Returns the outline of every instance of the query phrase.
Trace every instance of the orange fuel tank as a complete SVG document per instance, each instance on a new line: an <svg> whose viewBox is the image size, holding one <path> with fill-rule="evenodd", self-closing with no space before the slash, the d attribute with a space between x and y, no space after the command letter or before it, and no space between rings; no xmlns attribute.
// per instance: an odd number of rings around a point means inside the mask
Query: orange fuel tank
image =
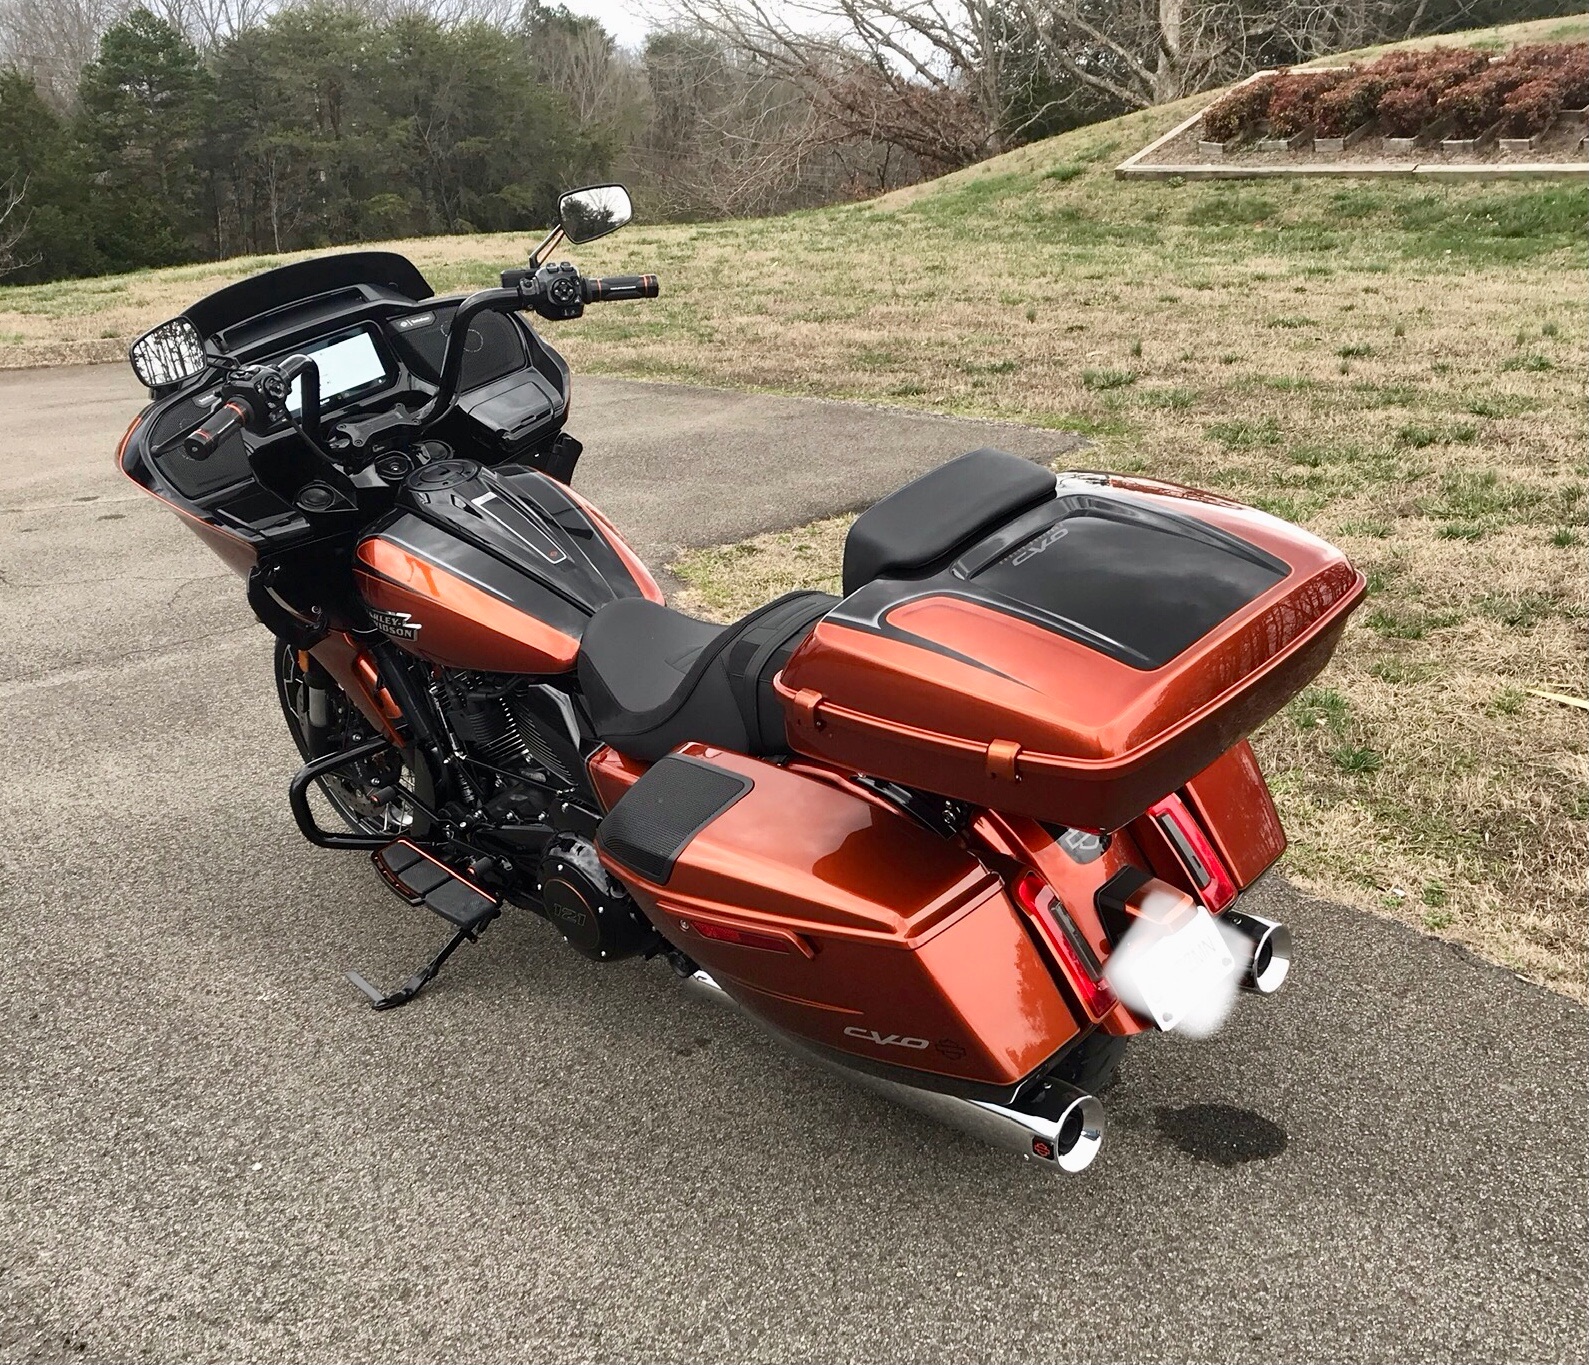
<svg viewBox="0 0 1589 1365"><path fill-rule="evenodd" d="M600 606L621 597L641 596L660 602L663 595L641 562L603 519L556 480L524 468L490 470L470 461L453 459L426 464L407 479L398 507L358 543L354 568L359 593L375 624L402 648L442 666L501 673L560 674L573 669L585 623Z"/></svg>

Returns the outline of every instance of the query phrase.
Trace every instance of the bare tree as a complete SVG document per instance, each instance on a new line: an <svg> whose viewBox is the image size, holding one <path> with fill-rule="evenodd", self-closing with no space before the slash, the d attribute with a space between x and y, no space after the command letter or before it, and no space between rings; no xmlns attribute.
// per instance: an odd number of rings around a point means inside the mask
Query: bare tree
<svg viewBox="0 0 1589 1365"><path fill-rule="evenodd" d="M1370 43L1413 35L1435 21L1449 28L1481 0L776 0L671 0L676 18L716 37L809 92L815 104L837 127L856 137L881 137L937 166L953 166L991 155L1024 139L1084 93L1117 109L1145 108L1244 75L1263 63L1295 61Z"/></svg>
<svg viewBox="0 0 1589 1365"><path fill-rule="evenodd" d="M1303 60L1390 40L1416 36L1430 17L1430 0L1041 0L1012 0L1038 36L1042 59L1075 80L1132 107L1147 107L1235 79L1265 64ZM1479 0L1440 0L1437 9L1441 27L1453 27L1475 8Z"/></svg>
<svg viewBox="0 0 1589 1365"><path fill-rule="evenodd" d="M277 0L144 0L145 7L165 18L185 34L200 51L212 50L233 34L258 24L273 10L279 7Z"/></svg>
<svg viewBox="0 0 1589 1365"><path fill-rule="evenodd" d="M673 0L678 20L709 34L777 76L802 86L833 126L833 136L886 139L938 166L954 166L1001 150L1003 131L1017 96L1005 74L1003 57L1011 36L1006 11L994 0L785 0Z"/></svg>
<svg viewBox="0 0 1589 1365"><path fill-rule="evenodd" d="M28 228L31 215L25 204L27 184L25 178L19 182L14 176L0 184L0 276L36 263L37 257L21 258L16 251Z"/></svg>
<svg viewBox="0 0 1589 1365"><path fill-rule="evenodd" d="M523 6L522 23L532 66L538 79L561 93L574 113L582 133L638 120L644 78L632 58L620 52L612 38L595 19L579 17L532 0Z"/></svg>
<svg viewBox="0 0 1589 1365"><path fill-rule="evenodd" d="M42 95L58 108L66 108L74 98L79 71L95 54L100 34L120 17L127 7L127 0L0 0L0 60L29 74Z"/></svg>

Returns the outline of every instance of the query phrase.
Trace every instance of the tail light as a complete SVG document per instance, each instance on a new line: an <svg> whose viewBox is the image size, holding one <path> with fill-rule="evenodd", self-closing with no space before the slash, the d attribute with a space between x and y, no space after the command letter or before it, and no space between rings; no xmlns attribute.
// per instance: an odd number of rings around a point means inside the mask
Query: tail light
<svg viewBox="0 0 1589 1365"><path fill-rule="evenodd" d="M1089 1017L1097 1020L1114 1008L1116 1000L1112 992L1100 979L1101 967L1055 892L1038 873L1027 871L1016 881L1013 890L1018 903L1037 927L1046 944L1060 962Z"/></svg>
<svg viewBox="0 0 1589 1365"><path fill-rule="evenodd" d="M1180 797L1172 794L1148 809L1147 814L1155 823L1183 865L1203 903L1211 913L1218 914L1231 904L1237 896L1237 888L1230 873L1200 825Z"/></svg>

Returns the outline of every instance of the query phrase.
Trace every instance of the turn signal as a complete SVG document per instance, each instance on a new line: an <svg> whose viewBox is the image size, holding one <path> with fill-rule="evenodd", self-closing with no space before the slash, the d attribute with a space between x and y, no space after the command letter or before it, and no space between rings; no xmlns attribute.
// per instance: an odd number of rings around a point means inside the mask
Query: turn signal
<svg viewBox="0 0 1589 1365"><path fill-rule="evenodd" d="M1156 823L1182 863L1197 889L1196 893L1210 912L1217 915L1236 899L1237 889L1230 873L1191 812L1179 796L1169 795L1146 812Z"/></svg>

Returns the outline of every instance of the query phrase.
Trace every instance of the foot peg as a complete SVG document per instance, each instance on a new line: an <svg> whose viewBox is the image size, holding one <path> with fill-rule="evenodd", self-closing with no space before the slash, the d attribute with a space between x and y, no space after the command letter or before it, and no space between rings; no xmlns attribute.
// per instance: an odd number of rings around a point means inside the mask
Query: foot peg
<svg viewBox="0 0 1589 1365"><path fill-rule="evenodd" d="M484 928L499 915L501 902L405 839L377 850L371 857L375 868L394 891L411 905L426 907L455 926L455 932L437 955L391 992L383 993L356 971L347 971L347 979L369 999L375 1010L391 1010L411 1001L438 972L457 947L477 939Z"/></svg>

